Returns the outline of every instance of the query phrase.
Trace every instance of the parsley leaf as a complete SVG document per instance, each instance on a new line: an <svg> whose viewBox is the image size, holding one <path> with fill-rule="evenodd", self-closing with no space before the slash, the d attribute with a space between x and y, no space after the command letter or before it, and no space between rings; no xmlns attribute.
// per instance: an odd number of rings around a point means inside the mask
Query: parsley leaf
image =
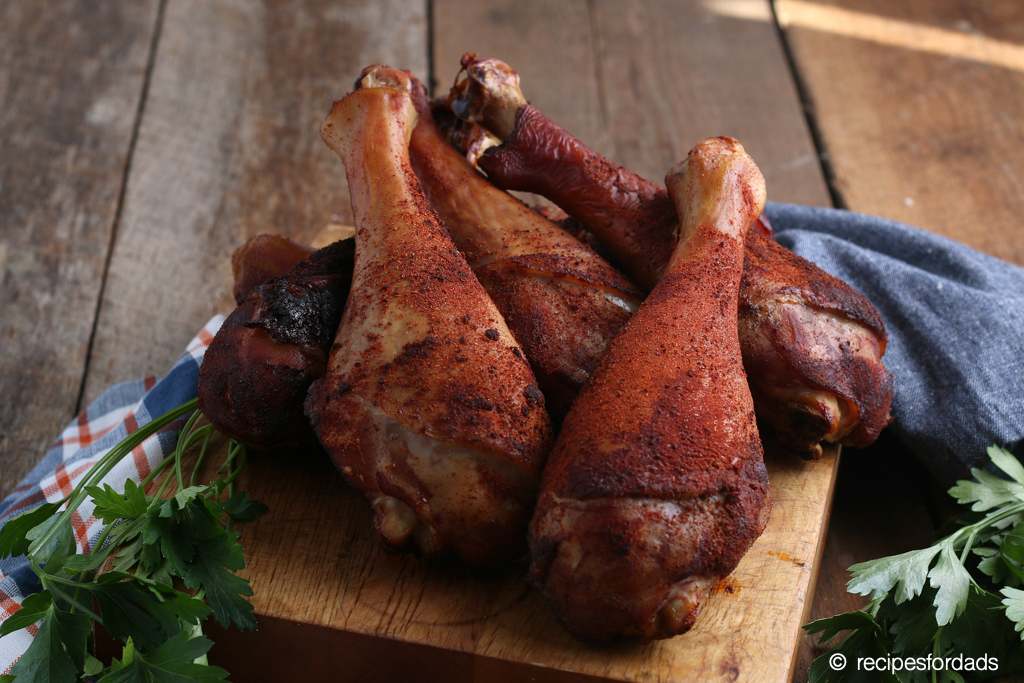
<svg viewBox="0 0 1024 683"><path fill-rule="evenodd" d="M1001 603L1006 609L1006 617L1015 623L1015 631L1021 633L1021 639L1024 640L1024 591L1005 587L999 590L1004 597Z"/></svg>
<svg viewBox="0 0 1024 683"><path fill-rule="evenodd" d="M62 560L68 556L75 545L72 525L58 525L62 515L55 514L30 530L25 534L25 538L32 542L29 546L29 551L40 563L54 563L54 569ZM56 533L49 533L54 529Z"/></svg>
<svg viewBox="0 0 1024 683"><path fill-rule="evenodd" d="M227 500L223 505L224 510L233 520L248 521L255 520L257 516L261 514L267 510L267 506L257 501L249 499L248 492L244 491L238 491Z"/></svg>
<svg viewBox="0 0 1024 683"><path fill-rule="evenodd" d="M150 654L126 651L123 667L102 678L99 683L184 683L188 682L211 683L224 680L229 673L221 668L196 663L195 661L207 653L214 643L204 637L189 638L187 634L181 633L168 640Z"/></svg>
<svg viewBox="0 0 1024 683"><path fill-rule="evenodd" d="M944 535L930 547L851 566L850 592L873 597L865 609L816 621L803 627L811 633L819 633L823 645L843 630L850 631L846 637L812 664L810 680L814 683L835 683L863 680L898 680L902 683L955 682L966 679L952 670L886 672L874 671L863 679L864 671L832 670L827 657L840 652L849 660L897 654L904 658L948 657L995 658L1000 674L1024 670L1024 591L1011 587L1024 582L1024 466L1007 451L994 447L988 451L994 465L1010 478L1002 479L984 470L973 470L975 481L961 481L948 492L973 510L939 530ZM980 585L974 576L991 578L993 593ZM979 668L980 675L989 676L993 671Z"/></svg>
<svg viewBox="0 0 1024 683"><path fill-rule="evenodd" d="M1005 449L994 446L990 446L987 450L988 455L994 464L1011 478L1018 483L1024 485L1024 467L1014 455Z"/></svg>
<svg viewBox="0 0 1024 683"><path fill-rule="evenodd" d="M931 586L938 589L933 603L937 608L936 617L937 623L941 626L947 624L956 616L960 616L966 605L968 597L968 590L973 582L969 574L960 561L950 544L943 544L936 566L928 575Z"/></svg>
<svg viewBox="0 0 1024 683"><path fill-rule="evenodd" d="M940 547L932 547L854 565L850 568L853 577L848 584L848 592L864 595L871 594L872 598L876 598L896 588L898 604L919 594L924 586L932 559L939 553Z"/></svg>
<svg viewBox="0 0 1024 683"><path fill-rule="evenodd" d="M34 624L45 617L52 605L53 601L51 594L46 590L33 594L25 598L20 609L6 619L0 626L0 637Z"/></svg>
<svg viewBox="0 0 1024 683"><path fill-rule="evenodd" d="M0 683L77 682L81 675L101 676L104 683L222 681L228 672L206 664L206 653L213 644L202 635L202 621L214 614L221 625L255 629L248 581L232 573L246 565L232 522L253 519L267 507L232 489L246 462L245 447L231 441L224 466L226 474L205 485L194 485L198 466L193 469L191 485L185 486L181 459L192 445L200 444L197 462L204 457L214 426L194 426L199 416L195 399L145 424L100 458L80 484L62 501L43 504L12 519L0 531L0 557L26 555L44 590L25 599L20 609L2 623L0 637L38 623L38 630L28 650ZM180 435L177 448L141 484L127 479L122 493L101 480L118 462L154 433L192 412ZM78 554L71 515L89 497L95 503L94 514L105 526L91 554ZM104 625L111 636L126 642L121 661L113 660L104 675L104 665L86 651L93 620ZM146 486L171 465L173 469L155 496L145 494ZM177 579L198 592L194 597L173 587ZM162 495L172 480L180 489L165 500ZM97 574L111 554L115 557L111 571Z"/></svg>
<svg viewBox="0 0 1024 683"><path fill-rule="evenodd" d="M87 486L85 490L93 500L96 506L93 514L107 524L127 519L138 517L146 514L151 499L145 494L143 489L130 479L125 482L124 494L119 493L108 484L104 484L103 488L96 486Z"/></svg>
<svg viewBox="0 0 1024 683"><path fill-rule="evenodd" d="M22 513L6 522L0 532L0 558L11 556L21 556L27 553L31 540L27 534L37 527L48 522L52 525L56 520L55 515L60 507L60 503L46 503Z"/></svg>
<svg viewBox="0 0 1024 683"><path fill-rule="evenodd" d="M870 615L866 615L871 621L870 628L861 627L854 630L833 649L830 654L841 653L846 657L847 666L837 671L832 666L826 656L818 657L812 664L809 671L809 683L898 683L896 677L888 672L866 671L850 665L859 657L885 657L890 651L883 639L879 634L880 630Z"/></svg>
<svg viewBox="0 0 1024 683"><path fill-rule="evenodd" d="M112 637L123 641L131 638L142 651L154 651L165 640L181 631L181 621L188 623L197 623L210 614L210 608L199 601L160 582L138 578L119 572L107 572L91 584L84 584L83 588L98 603L105 627Z"/></svg>
<svg viewBox="0 0 1024 683"><path fill-rule="evenodd" d="M977 481L961 481L948 492L962 504L973 503L971 510L976 511L983 511L1021 501L1020 495L1024 495L1024 486L1018 483L1002 479L986 471L978 469L971 469L972 474Z"/></svg>
<svg viewBox="0 0 1024 683"><path fill-rule="evenodd" d="M19 683L77 683L78 672L84 662L87 638L91 630L91 621L88 616L58 610L52 599L44 614L32 643L11 670Z"/></svg>
<svg viewBox="0 0 1024 683"><path fill-rule="evenodd" d="M817 620L802 627L811 634L820 633L819 642L824 643L831 641L840 631L851 629L870 629L876 625L871 615L862 611L855 611Z"/></svg>
<svg viewBox="0 0 1024 683"><path fill-rule="evenodd" d="M220 525L218 517L220 506L197 497L191 499L183 509L176 509L178 505L170 506L168 522L161 537L162 547L176 574L184 579L185 585L193 589L202 589L218 623L226 627L231 623L243 629L256 629L256 623L251 614L252 605L245 597L253 595L249 582L232 572L245 567L242 550L234 533Z"/></svg>
<svg viewBox="0 0 1024 683"><path fill-rule="evenodd" d="M100 679L99 683L152 683L153 679L145 669L143 662L137 657L126 655L122 662L118 662L116 667L111 665L112 672Z"/></svg>

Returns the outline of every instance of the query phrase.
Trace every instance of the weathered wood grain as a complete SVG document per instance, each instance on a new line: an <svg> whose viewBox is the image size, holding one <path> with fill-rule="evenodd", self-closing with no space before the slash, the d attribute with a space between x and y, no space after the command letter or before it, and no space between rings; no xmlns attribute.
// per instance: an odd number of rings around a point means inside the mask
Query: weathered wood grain
<svg viewBox="0 0 1024 683"><path fill-rule="evenodd" d="M739 19L716 10L716 3L680 3L667 0L597 0L593 2L550 3L541 1L480 3L463 0L440 0L434 4L434 61L444 89L455 77L459 55L468 50L503 59L521 74L524 94L546 114L598 152L656 182L699 141L709 136L732 135L741 141L765 174L770 199L828 206L828 192L767 2L744 3L761 21Z"/></svg>
<svg viewBox="0 0 1024 683"><path fill-rule="evenodd" d="M483 575L471 573L455 561L426 561L384 553L377 538L368 504L344 483L322 451L274 452L252 455L239 485L271 509L256 521L238 526L248 565L241 573L252 581L259 633L215 630L211 662L229 669L237 680L268 681L298 677L311 683L341 680L420 680L493 682L530 680L546 683L561 681L746 681L764 683L788 681L822 537L820 531L829 507L835 464L834 452L816 464L786 458L767 462L775 505L768 527L727 580L717 585L694 629L683 636L646 645L626 644L597 648L578 643L559 626L544 599L525 583L526 563ZM221 460L215 456L206 463L212 473Z"/></svg>
<svg viewBox="0 0 1024 683"><path fill-rule="evenodd" d="M108 250L157 18L158 0L133 3L10 0L0 4L0 300L0 495L6 497L75 414Z"/></svg>
<svg viewBox="0 0 1024 683"><path fill-rule="evenodd" d="M967 3L950 0L824 0L813 2L778 0L777 6L829 154L841 194L850 209L904 221L953 238L998 257L1024 265L1024 231L1019 227L1024 201L1024 5L1013 0Z"/></svg>
<svg viewBox="0 0 1024 683"><path fill-rule="evenodd" d="M211 314L230 311L230 252L252 234L273 231L307 241L329 222L349 221L350 210L342 163L319 139L319 127L332 102L349 91L362 66L378 61L403 64L424 73L427 62L426 10L424 1L366 2L169 0L125 201L87 378L86 397L93 397L113 382L166 370Z"/></svg>
<svg viewBox="0 0 1024 683"><path fill-rule="evenodd" d="M1014 2L967 3L912 0L897 3L866 0L800 2L777 0L776 6L832 165L840 193L850 209L916 224L1010 261L1024 264L1024 235L1017 218L1024 206L1019 164L1024 148L1024 7ZM865 600L845 592L850 564L925 546L935 523L925 508L925 501L938 490L892 439L864 453L847 452L839 475L836 502L810 618L819 618L861 607ZM807 681L807 668L819 650L806 638L794 682ZM880 482L877 473L896 466L899 484ZM963 56L971 54L1000 62L1003 66Z"/></svg>
<svg viewBox="0 0 1024 683"><path fill-rule="evenodd" d="M595 28L599 47L604 103L620 163L660 183L666 171L702 139L725 134L739 139L765 175L769 199L815 205L831 205L821 169L776 30L771 23L739 19L717 12L715 3L680 3L669 0L598 0L595 4ZM746 3L748 10L770 18L768 1Z"/></svg>

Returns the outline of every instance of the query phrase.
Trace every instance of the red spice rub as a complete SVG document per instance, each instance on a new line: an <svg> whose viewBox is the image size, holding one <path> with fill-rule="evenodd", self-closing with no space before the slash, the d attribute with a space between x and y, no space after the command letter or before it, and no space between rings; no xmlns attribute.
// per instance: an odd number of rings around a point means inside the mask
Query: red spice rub
<svg viewBox="0 0 1024 683"><path fill-rule="evenodd" d="M744 275L739 292L740 340L760 423L777 447L810 459L820 457L822 440L861 446L870 444L890 421L889 412L893 391L891 374L881 365L887 337L881 318L869 301L849 286L769 239L767 226L756 225L747 247ZM506 189L532 191L551 199L597 237L640 287L652 288L668 263L676 241L677 221L667 190L595 154L531 105L516 103L523 100L511 68L496 60L464 60L469 84L455 87L456 102L474 113L478 108L494 119L508 118L513 106L515 125L501 145L487 149L477 162L495 184Z"/></svg>
<svg viewBox="0 0 1024 683"><path fill-rule="evenodd" d="M619 335L567 417L543 476L540 500L531 527L532 579L550 600L563 625L579 638L600 642L630 634L652 639L678 634L692 625L703 594L720 578L729 573L764 528L770 508L770 496L752 402L742 364L736 319L743 255L743 234L759 213L764 200L762 176L734 139L711 139L698 146L688 157L689 170L676 191L686 233L665 276Z"/></svg>
<svg viewBox="0 0 1024 683"><path fill-rule="evenodd" d="M460 249L505 320L534 371L553 420L559 422L606 350L606 346L640 303L640 291L589 248L508 193L491 185L462 155L445 140L433 122L424 86L409 73L377 65L363 72L376 82L391 84L409 91L420 118L410 139L410 160L432 205L438 210L456 246Z"/></svg>
<svg viewBox="0 0 1024 683"><path fill-rule="evenodd" d="M521 107L516 114L514 131L502 145L488 149L478 160L479 165L497 185L505 189L533 192L545 196L571 215L581 219L586 225L616 256L633 281L648 291L653 288L668 262L676 241L676 216L674 206L664 189L609 161L595 153L548 119L530 104Z"/></svg>
<svg viewBox="0 0 1024 683"><path fill-rule="evenodd" d="M537 385L511 334L423 194L408 159L408 139L417 118L407 93L390 87L366 87L337 102L322 129L324 139L345 162L356 225L356 262L350 297L332 349L327 375L312 387L305 407L319 438L348 481L361 490L375 508L383 541L400 549L412 537L424 553L454 552L473 566L487 566L509 560L522 551L527 517L536 492L536 480L550 445L551 429ZM416 514L420 527L399 529L408 517L403 511ZM481 488L466 490L467 480Z"/></svg>

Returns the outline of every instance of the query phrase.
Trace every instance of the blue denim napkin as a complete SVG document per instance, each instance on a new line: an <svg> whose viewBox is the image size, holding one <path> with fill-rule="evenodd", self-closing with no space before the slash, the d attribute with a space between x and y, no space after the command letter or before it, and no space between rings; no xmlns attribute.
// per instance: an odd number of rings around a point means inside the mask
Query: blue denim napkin
<svg viewBox="0 0 1024 683"><path fill-rule="evenodd" d="M945 487L970 476L970 467L983 467L988 461L985 449L992 444L1010 448L1020 459L1024 454L1024 269L989 256L947 238L897 222L840 210L772 203L765 210L781 244L845 281L870 299L882 315L890 338L883 362L894 375L893 430Z"/></svg>

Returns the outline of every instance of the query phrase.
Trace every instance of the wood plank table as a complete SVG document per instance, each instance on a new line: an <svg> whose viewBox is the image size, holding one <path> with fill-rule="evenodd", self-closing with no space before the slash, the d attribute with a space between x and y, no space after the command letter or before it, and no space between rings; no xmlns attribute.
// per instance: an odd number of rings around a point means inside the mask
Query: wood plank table
<svg viewBox="0 0 1024 683"><path fill-rule="evenodd" d="M0 426L0 495L11 491L70 418L111 383L166 371L197 329L214 313L230 310L230 251L250 235L273 231L306 241L328 224L351 222L348 196L335 156L320 142L317 128L331 101L347 91L362 65L382 61L425 75L437 93L447 89L466 50L501 57L519 70L527 96L553 119L610 158L656 181L703 136L729 134L741 140L765 173L770 200L849 208L917 224L1018 264L1024 264L1024 182L1024 5L1014 0L706 0L681 3L670 0L375 0L254 2L235 0L142 0L132 3L12 0L0 4ZM866 452L846 451L837 479L833 512L809 617L824 616L862 604L844 591L849 564L921 546L945 512L943 496L897 441L886 436ZM815 649L805 641L792 680L803 682Z"/></svg>

